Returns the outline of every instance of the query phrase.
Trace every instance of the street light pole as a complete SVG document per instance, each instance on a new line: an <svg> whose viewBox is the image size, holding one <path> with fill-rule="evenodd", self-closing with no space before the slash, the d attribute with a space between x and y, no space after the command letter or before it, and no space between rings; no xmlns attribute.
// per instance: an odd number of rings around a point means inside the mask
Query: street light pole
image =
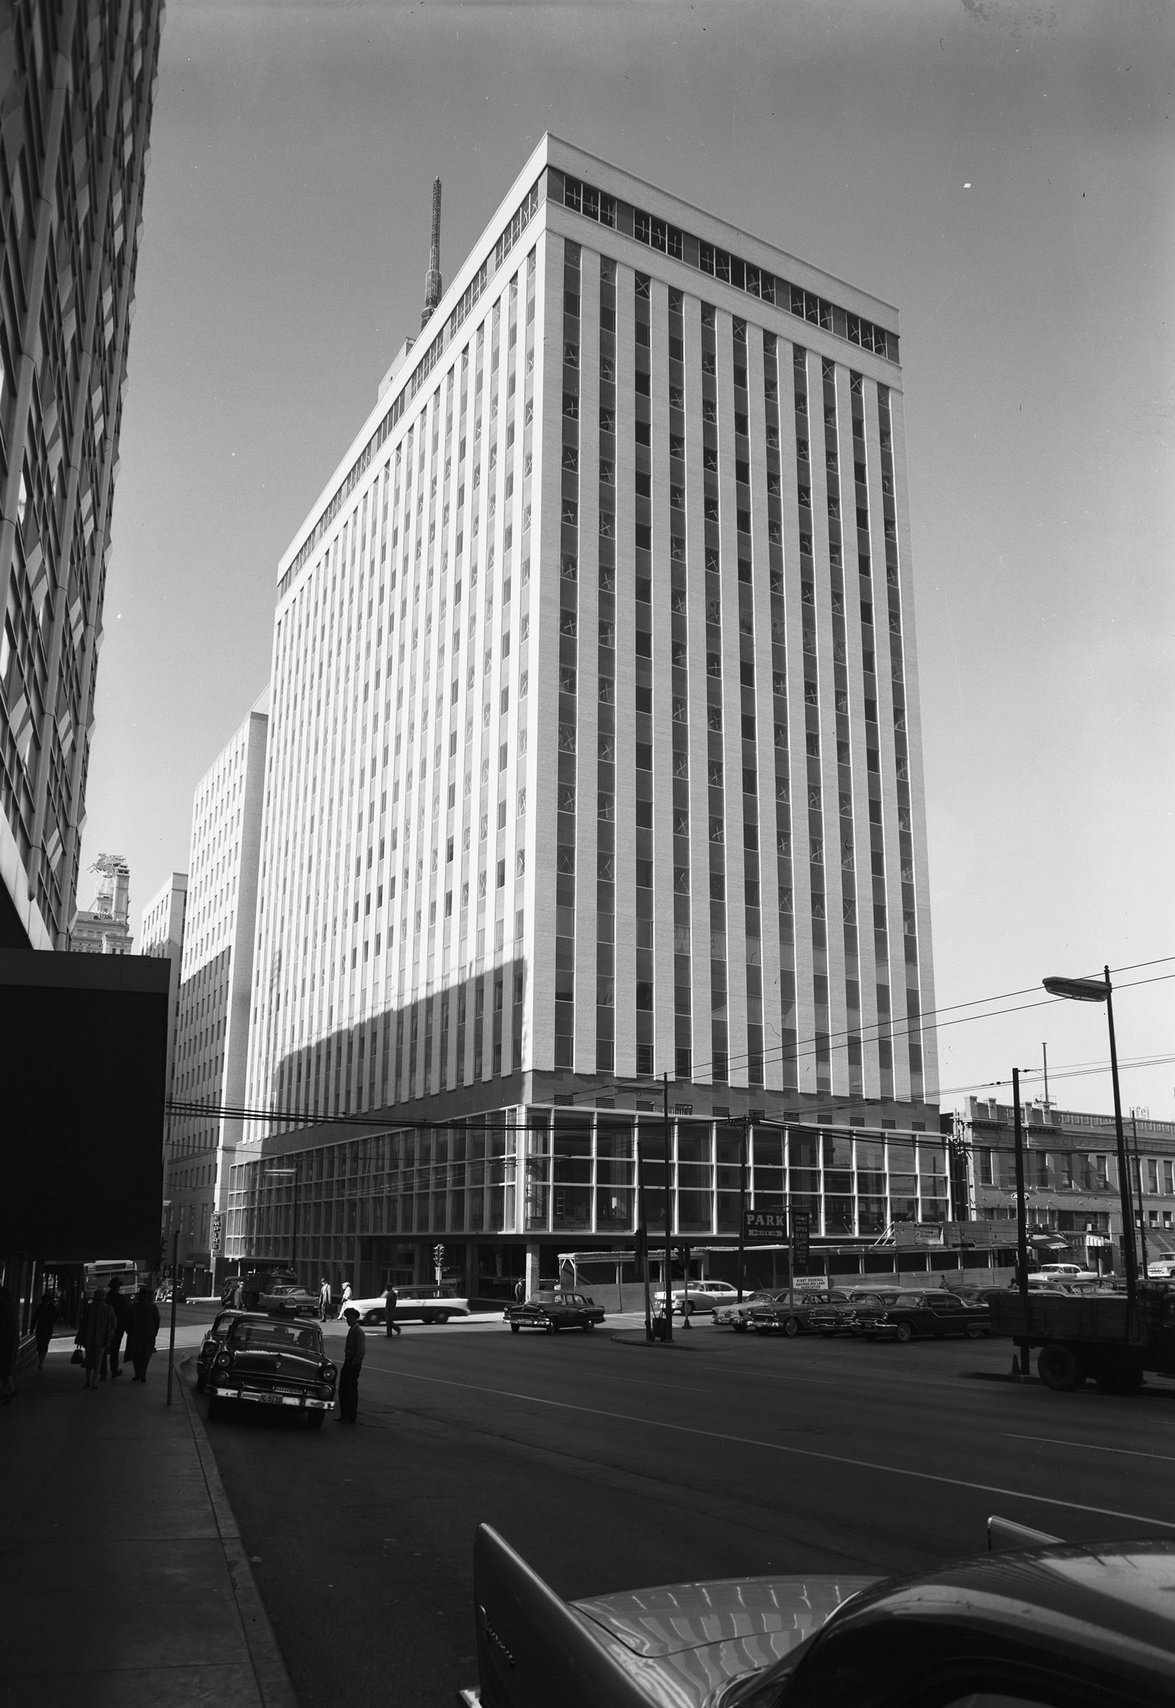
<svg viewBox="0 0 1175 1708"><path fill-rule="evenodd" d="M1136 1301L1138 1279L1137 1254L1130 1174L1121 1104L1109 965L1104 967L1104 979L1049 977L1042 981L1044 989L1051 995L1072 1000L1102 1002L1106 1004L1107 1013L1121 1212L1123 1225L1123 1247L1128 1305L1132 1307Z"/></svg>
<svg viewBox="0 0 1175 1708"><path fill-rule="evenodd" d="M1012 1079L1014 1106L1014 1135L1017 1214L1017 1274L1023 1321L1027 1326L1029 1293L1028 1270L1027 1215L1025 1184L1025 1167L1023 1133L1018 1068L1012 1068ZM1020 1377L1026 1379L1030 1376L1028 1340L1021 1340L1018 1344Z"/></svg>

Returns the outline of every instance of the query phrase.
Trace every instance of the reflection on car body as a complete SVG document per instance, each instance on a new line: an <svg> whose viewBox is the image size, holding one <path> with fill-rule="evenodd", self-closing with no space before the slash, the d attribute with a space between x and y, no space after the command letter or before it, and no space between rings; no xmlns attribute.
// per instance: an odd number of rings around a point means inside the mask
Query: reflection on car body
<svg viewBox="0 0 1175 1708"><path fill-rule="evenodd" d="M879 1580L814 1575L691 1582L564 1603L491 1528L482 1525L474 1541L474 1590L479 1687L460 1692L468 1708L535 1708L551 1702L570 1708L887 1708L916 1700L927 1708L1169 1708L1175 1661L1175 1541L1164 1538L1085 1545L1063 1543L1016 1525L1006 1527L1014 1546L910 1576Z"/></svg>
<svg viewBox="0 0 1175 1708"><path fill-rule="evenodd" d="M226 1405L245 1404L272 1407L300 1414L311 1427L321 1426L325 1413L333 1408L337 1375L336 1365L326 1356L320 1323L310 1319L248 1312L235 1313L211 1359L206 1376L210 1420L220 1414Z"/></svg>
<svg viewBox="0 0 1175 1708"><path fill-rule="evenodd" d="M750 1325L750 1318L755 1309L768 1307L780 1301L786 1301L790 1290L784 1289L763 1289L755 1291L742 1300L719 1305L714 1310L714 1325L731 1327L737 1332L747 1332Z"/></svg>
<svg viewBox="0 0 1175 1708"><path fill-rule="evenodd" d="M910 1294L878 1315L860 1321L857 1332L864 1338L891 1339L902 1342L915 1338L940 1338L948 1336L980 1337L990 1333L990 1313L986 1304L970 1303L944 1290Z"/></svg>
<svg viewBox="0 0 1175 1708"><path fill-rule="evenodd" d="M857 1332L859 1324L870 1316L878 1314L892 1304L901 1300L905 1293L904 1289L893 1287L850 1288L844 1300L819 1307L813 1313L812 1328L824 1337Z"/></svg>
<svg viewBox="0 0 1175 1708"><path fill-rule="evenodd" d="M510 1305L504 1313L504 1320L515 1334L526 1328L534 1328L553 1334L565 1328L578 1328L587 1332L605 1320L605 1313L590 1297L581 1293L561 1290L537 1293L524 1301Z"/></svg>
<svg viewBox="0 0 1175 1708"><path fill-rule="evenodd" d="M824 1308L848 1305L849 1293L835 1288L824 1291L804 1291L791 1295L784 1293L776 1303L760 1307L751 1312L750 1327L758 1334L782 1333L790 1337L815 1329L818 1320L828 1320Z"/></svg>

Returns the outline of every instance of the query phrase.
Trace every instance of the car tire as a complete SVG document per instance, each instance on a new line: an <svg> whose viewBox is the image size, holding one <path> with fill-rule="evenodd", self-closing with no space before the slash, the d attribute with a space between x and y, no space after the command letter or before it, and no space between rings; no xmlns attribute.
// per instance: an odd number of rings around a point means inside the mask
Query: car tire
<svg viewBox="0 0 1175 1708"><path fill-rule="evenodd" d="M198 1368L196 1375L196 1392L200 1394L204 1393L207 1383L207 1372Z"/></svg>
<svg viewBox="0 0 1175 1708"><path fill-rule="evenodd" d="M1084 1358L1075 1348L1065 1343L1045 1343L1038 1352L1037 1365L1038 1376L1044 1385L1054 1391L1069 1392L1081 1387L1086 1379L1087 1371Z"/></svg>
<svg viewBox="0 0 1175 1708"><path fill-rule="evenodd" d="M326 1414L323 1410L315 1410L305 1414L305 1426L310 1429L321 1429L323 1425Z"/></svg>
<svg viewBox="0 0 1175 1708"><path fill-rule="evenodd" d="M589 1320L582 1325L585 1332L589 1332L594 1330L595 1324Z"/></svg>
<svg viewBox="0 0 1175 1708"><path fill-rule="evenodd" d="M209 1422L215 1422L222 1416L222 1405L216 1395L212 1395L209 1399L207 1416Z"/></svg>
<svg viewBox="0 0 1175 1708"><path fill-rule="evenodd" d="M363 1320L365 1324L382 1325L386 1322L386 1312L380 1308L367 1313Z"/></svg>
<svg viewBox="0 0 1175 1708"><path fill-rule="evenodd" d="M913 1330L911 1324L905 1320L899 1320L896 1325L895 1334L895 1338L901 1343L907 1343L913 1338Z"/></svg>
<svg viewBox="0 0 1175 1708"><path fill-rule="evenodd" d="M512 1322L509 1326L512 1333L517 1335L520 1331L520 1324L516 1322Z"/></svg>
<svg viewBox="0 0 1175 1708"><path fill-rule="evenodd" d="M967 1326L965 1330L966 1338L971 1339L976 1339L981 1338L987 1335L988 1330L984 1325L978 1324L972 1324Z"/></svg>
<svg viewBox="0 0 1175 1708"><path fill-rule="evenodd" d="M744 1320L737 1320L731 1325L736 1333L747 1333L749 1326Z"/></svg>
<svg viewBox="0 0 1175 1708"><path fill-rule="evenodd" d="M682 1300L680 1307L680 1314L683 1316L693 1316L695 1309L694 1304L690 1301Z"/></svg>
<svg viewBox="0 0 1175 1708"><path fill-rule="evenodd" d="M800 1326L799 1319L793 1315L786 1318L783 1324L783 1331L786 1336L791 1337L795 1337L800 1332Z"/></svg>

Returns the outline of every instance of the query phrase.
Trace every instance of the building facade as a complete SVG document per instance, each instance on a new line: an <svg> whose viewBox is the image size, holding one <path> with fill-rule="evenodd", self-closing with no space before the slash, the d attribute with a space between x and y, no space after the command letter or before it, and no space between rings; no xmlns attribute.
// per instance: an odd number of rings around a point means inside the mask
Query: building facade
<svg viewBox="0 0 1175 1708"><path fill-rule="evenodd" d="M142 911L137 953L147 957L166 959L169 964L169 1024L165 1076L165 1082L170 1090L178 1020L180 983L188 882L187 873L173 873Z"/></svg>
<svg viewBox="0 0 1175 1708"><path fill-rule="evenodd" d="M1026 1214L1030 1241L1042 1259L1076 1260L1091 1268L1122 1273L1123 1224L1115 1121L1112 1116L1062 1110L1036 1101L1021 1111ZM1147 1264L1175 1253L1175 1124L1132 1112L1123 1118L1141 1274ZM997 1224L1017 1223L1015 1108L993 1099L969 1098L962 1120L963 1138L971 1154L975 1215Z"/></svg>
<svg viewBox="0 0 1175 1708"><path fill-rule="evenodd" d="M730 1149L751 1126L767 1145L776 1191L859 1237L925 1184L930 1218L947 1216L938 1127L923 802L897 314L881 302L551 137L546 137L380 391L379 401L280 565L247 1101L273 1118L250 1133L262 1150L315 1149L315 1122L359 1119L386 1134L380 1180L408 1169L413 1232L422 1250L431 1233L633 1232L637 1128L643 1113L671 1115L678 1200L697 1174L698 1228L728 1229Z"/></svg>
<svg viewBox="0 0 1175 1708"><path fill-rule="evenodd" d="M164 1239L169 1263L173 1255L188 1287L203 1291L216 1282L222 1253L223 1212L231 1166L241 1137L252 980L257 880L267 733L266 696L255 705L197 787L194 797L190 856L164 1174Z"/></svg>
<svg viewBox="0 0 1175 1708"><path fill-rule="evenodd" d="M0 389L0 579L6 601L0 643L0 943L16 948L65 949L76 893L104 587L151 112L158 59L163 0L79 0L72 4L19 0L0 14Z"/></svg>

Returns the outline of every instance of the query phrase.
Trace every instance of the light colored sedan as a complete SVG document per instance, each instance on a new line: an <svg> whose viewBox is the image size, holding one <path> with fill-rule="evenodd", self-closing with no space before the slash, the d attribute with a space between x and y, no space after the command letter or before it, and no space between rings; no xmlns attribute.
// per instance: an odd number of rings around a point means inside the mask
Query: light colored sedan
<svg viewBox="0 0 1175 1708"><path fill-rule="evenodd" d="M690 1281L687 1289L684 1283L672 1286L672 1309L675 1314L690 1314L713 1311L720 1306L738 1302L738 1288L730 1283L717 1280ZM655 1303L663 1312L666 1294L663 1289L655 1293Z"/></svg>
<svg viewBox="0 0 1175 1708"><path fill-rule="evenodd" d="M472 1314L468 1299L453 1295L430 1285L410 1285L397 1289L396 1322L444 1323L455 1317L468 1317ZM368 1324L383 1324L386 1318L386 1299L383 1293L369 1298L353 1298L340 1309L353 1308L359 1312L361 1322Z"/></svg>

